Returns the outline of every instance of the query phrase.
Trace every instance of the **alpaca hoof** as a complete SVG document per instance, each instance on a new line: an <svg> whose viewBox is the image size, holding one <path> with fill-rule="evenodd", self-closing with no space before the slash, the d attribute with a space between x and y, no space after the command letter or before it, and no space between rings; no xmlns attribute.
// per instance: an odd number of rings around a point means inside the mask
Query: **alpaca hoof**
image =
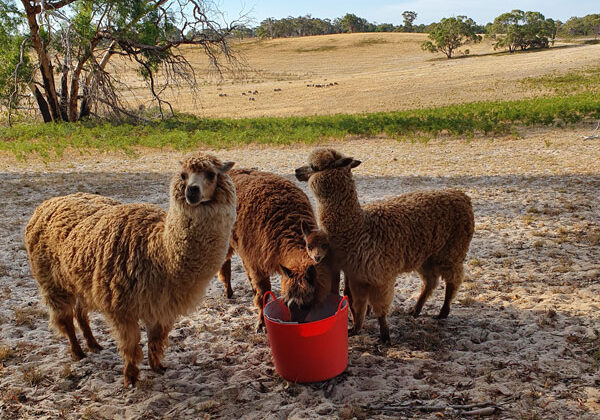
<svg viewBox="0 0 600 420"><path fill-rule="evenodd" d="M73 359L73 360L78 361L79 361L86 357L86 355L81 349L77 350L73 350L73 348L70 352Z"/></svg>
<svg viewBox="0 0 600 420"><path fill-rule="evenodd" d="M389 331L382 331L380 334L380 342L383 344L391 344L391 339Z"/></svg>
<svg viewBox="0 0 600 420"><path fill-rule="evenodd" d="M434 316L434 319L438 320L442 320L447 319L448 315L448 313L443 314L441 313L436 316Z"/></svg>
<svg viewBox="0 0 600 420"><path fill-rule="evenodd" d="M228 289L226 292L226 296L229 300L230 299L232 298L234 293L232 289Z"/></svg>
<svg viewBox="0 0 600 420"><path fill-rule="evenodd" d="M256 333L260 333L264 331L264 323L261 321L259 321L256 325Z"/></svg>
<svg viewBox="0 0 600 420"><path fill-rule="evenodd" d="M131 387L135 387L138 379L137 376L125 376L124 379L124 387L127 388Z"/></svg>
<svg viewBox="0 0 600 420"><path fill-rule="evenodd" d="M349 337L358 335L358 331L353 327L349 329L348 330L348 335Z"/></svg>
<svg viewBox="0 0 600 420"><path fill-rule="evenodd" d="M417 310L416 306L415 308L413 308L407 313L414 318L416 318L420 315L421 309Z"/></svg>
<svg viewBox="0 0 600 420"><path fill-rule="evenodd" d="M157 364L159 365L151 366L151 367L153 371L160 374L164 374L167 369L167 367L161 363Z"/></svg>
<svg viewBox="0 0 600 420"><path fill-rule="evenodd" d="M127 389L130 385L134 388L138 380L139 372L139 368L136 368L138 367L131 365L126 366L123 371L124 377L124 385Z"/></svg>
<svg viewBox="0 0 600 420"><path fill-rule="evenodd" d="M88 347L89 351L94 352L92 353L97 353L104 349L104 347L97 343L88 343Z"/></svg>
<svg viewBox="0 0 600 420"><path fill-rule="evenodd" d="M387 345L391 345L391 338L389 334L389 333L386 335L381 335L379 340L381 344Z"/></svg>

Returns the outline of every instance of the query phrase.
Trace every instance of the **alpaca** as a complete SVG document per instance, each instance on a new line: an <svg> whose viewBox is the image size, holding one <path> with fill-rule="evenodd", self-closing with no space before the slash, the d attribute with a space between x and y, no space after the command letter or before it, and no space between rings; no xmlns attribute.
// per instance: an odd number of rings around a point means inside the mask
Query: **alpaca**
<svg viewBox="0 0 600 420"><path fill-rule="evenodd" d="M329 245L326 233L320 229L314 230L310 230L302 220L301 226L301 230L305 244L306 251L310 257L316 263L318 263L325 259L328 253Z"/></svg>
<svg viewBox="0 0 600 420"><path fill-rule="evenodd" d="M335 272L328 264L321 263L317 264L307 254L301 226L304 222L305 228L310 231L315 230L317 225L312 207L306 194L290 181L278 175L252 170L231 170L230 175L236 188L238 198L237 211L237 219L232 231L230 252L219 274L230 296L231 264L231 257L234 251L241 257L246 273L255 293L254 303L258 310L257 332L264 328L263 307L263 295L271 289L270 276L276 272L282 275L281 283L282 297L291 310L294 319L301 320L311 307L322 302L329 293L338 293L339 281L339 271Z"/></svg>
<svg viewBox="0 0 600 420"><path fill-rule="evenodd" d="M351 170L361 163L332 149L316 149L309 156L309 165L296 169L296 178L301 181L307 181L317 200L317 209L320 225L329 238L330 247L349 284L351 295L351 306L354 322L352 333L358 333L362 326L368 303L379 321L381 341L390 342L389 328L386 318L393 296L395 279L401 273L415 271L419 273L423 282L421 293L412 311L413 316L418 316L424 304L437 285L440 276L444 279L446 286L444 303L438 316L441 320L449 315L451 302L463 280L463 265L474 230L474 218L470 198L462 192L454 190L411 193L361 206L359 202Z"/></svg>
<svg viewBox="0 0 600 420"><path fill-rule="evenodd" d="M138 365L143 356L140 346L140 319L147 327L149 364L154 371L162 372L165 368L161 362L168 342L168 334L178 316L191 312L204 294L209 281L220 268L228 252L231 230L235 221L236 196L233 184L227 173L232 166L232 162L223 163L214 156L198 154L184 159L179 173L173 176L170 185L170 204L167 212L156 206L147 204L123 204L113 199L97 195L80 193L48 199L35 210L26 228L26 246L33 275L38 281L43 298L49 308L51 324L69 339L71 353L75 361L85 357L76 336L73 321L75 315L90 352L102 349L93 336L87 316L89 310L103 313L111 325L124 361L124 386L135 385L139 375Z"/></svg>

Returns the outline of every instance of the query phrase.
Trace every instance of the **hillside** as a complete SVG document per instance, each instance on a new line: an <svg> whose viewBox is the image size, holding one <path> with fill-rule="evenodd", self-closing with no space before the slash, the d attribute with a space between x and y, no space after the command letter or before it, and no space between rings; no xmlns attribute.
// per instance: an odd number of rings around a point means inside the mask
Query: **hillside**
<svg viewBox="0 0 600 420"><path fill-rule="evenodd" d="M524 78L564 72L600 65L600 45L582 45L558 43L548 50L511 54L501 51L495 51L489 41L469 47L471 55L448 60L440 54L435 55L421 50L420 45L427 38L426 34L390 33L346 34L267 40L248 40L234 42L233 47L241 59L241 64L234 72L226 71L222 78L208 70L208 62L200 49L187 49L183 52L193 65L201 85L197 94L186 90L170 92L168 96L175 109L201 116L226 117L282 116L369 112L408 109L494 99L517 99L539 95L540 91L524 87L519 81ZM123 72L123 62L116 62L123 77L131 82L133 89L126 94L133 104L150 105L147 89L131 69Z"/></svg>

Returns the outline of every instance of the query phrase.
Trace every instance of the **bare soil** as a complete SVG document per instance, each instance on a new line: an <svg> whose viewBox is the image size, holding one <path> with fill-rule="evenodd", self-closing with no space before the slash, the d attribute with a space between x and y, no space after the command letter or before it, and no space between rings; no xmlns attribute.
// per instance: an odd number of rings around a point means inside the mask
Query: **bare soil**
<svg viewBox="0 0 600 420"><path fill-rule="evenodd" d="M104 350L76 363L69 358L66 340L48 329L46 308L41 304L35 280L31 276L23 241L24 227L35 207L49 197L80 191L103 194L128 202L152 202L166 207L168 180L181 153L139 150L138 157L110 154L79 155L72 152L50 166L38 161L18 162L6 154L0 162L0 418L249 418L418 418L461 417L482 407L499 418L568 418L597 419L600 415L600 211L600 148L597 140L583 141L588 126L565 130L536 130L523 133L523 137L458 139L437 138L427 143L364 138L331 145L364 162L354 171L360 198L365 202L411 191L438 188L461 188L472 197L477 227L466 263L467 278L457 296L447 321L433 320L442 303L443 285L436 291L419 318L413 319L407 313L419 294L420 281L414 274L399 277L389 319L392 332L392 345L379 345L377 320L368 318L362 335L349 338L349 366L341 376L325 382L303 385L286 382L275 373L266 335L253 333L256 313L252 303L252 291L237 256L233 262L234 299L225 299L223 285L215 278L197 310L180 320L172 331L165 361L169 368L163 376L151 372L145 359L142 365L142 380L136 389L122 388L122 362L103 316L92 315L92 327ZM277 148L254 147L215 152L224 158L236 160L239 167L255 167L291 177L293 169L306 161L308 146ZM279 282L274 277L274 289L278 292Z"/></svg>

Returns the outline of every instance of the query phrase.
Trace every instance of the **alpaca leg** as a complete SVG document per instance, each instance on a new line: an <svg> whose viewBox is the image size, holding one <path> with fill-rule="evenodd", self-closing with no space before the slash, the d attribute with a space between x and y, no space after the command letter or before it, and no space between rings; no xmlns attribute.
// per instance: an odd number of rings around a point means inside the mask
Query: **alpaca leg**
<svg viewBox="0 0 600 420"><path fill-rule="evenodd" d="M103 349L103 348L96 340L92 332L89 324L89 320L87 314L87 309L83 306L79 300L78 300L75 307L75 313L78 324L86 340L88 349L93 352L97 352Z"/></svg>
<svg viewBox="0 0 600 420"><path fill-rule="evenodd" d="M340 272L341 271L332 269L331 272L331 293L337 295L339 295L339 288L341 279Z"/></svg>
<svg viewBox="0 0 600 420"><path fill-rule="evenodd" d="M70 352L74 360L80 360L86 356L82 349L76 336L73 320L73 308L74 298L66 290L52 286L57 283L50 279L43 278L43 282L38 280L43 291L44 299L49 308L51 324L55 326L64 336L68 338L70 345Z"/></svg>
<svg viewBox="0 0 600 420"><path fill-rule="evenodd" d="M233 291L231 285L231 259L227 259L223 264L218 274L219 278L224 285L226 289L226 294L227 298L231 299L233 295Z"/></svg>
<svg viewBox="0 0 600 420"><path fill-rule="evenodd" d="M244 266L248 277L255 293L254 299L254 303L258 310L258 320L256 326L256 333L261 332L264 328L263 303L264 294L271 289L270 277L261 273L257 270Z"/></svg>
<svg viewBox="0 0 600 420"><path fill-rule="evenodd" d="M161 362L168 344L168 335L171 328L166 326L157 323L157 324L151 326L147 326L148 346L148 357L150 366L155 372L162 373L167 369Z"/></svg>
<svg viewBox="0 0 600 420"><path fill-rule="evenodd" d="M351 309L353 318L353 328L349 331L350 335L354 335L358 334L362 327L367 309L367 296L368 291L367 287L355 280L351 280L349 283L352 299Z"/></svg>
<svg viewBox="0 0 600 420"><path fill-rule="evenodd" d="M439 275L435 269L431 268L420 268L419 273L423 282L421 292L417 302L413 308L410 313L414 317L418 317L425 303L430 296L434 289L437 287L439 279Z"/></svg>
<svg viewBox="0 0 600 420"><path fill-rule="evenodd" d="M446 319L450 311L450 304L455 296L459 288L462 283L464 276L463 266L462 263L455 266L448 270L442 270L442 277L446 283L445 296L444 302L440 312L436 319Z"/></svg>
<svg viewBox="0 0 600 420"><path fill-rule="evenodd" d="M380 288L370 288L369 299L374 314L378 320L380 328L380 339L382 343L391 343L389 327L386 317L389 311L390 306L393 299L395 282L392 280L385 283L386 285Z"/></svg>
<svg viewBox="0 0 600 420"><path fill-rule="evenodd" d="M125 319L119 319L118 321L113 319L113 323L116 334L118 338L118 346L124 360L124 367L123 371L124 377L124 386L127 387L130 385L135 386L139 376L139 369L137 366L143 358L143 352L139 345L141 335L139 326L137 320Z"/></svg>
<svg viewBox="0 0 600 420"><path fill-rule="evenodd" d="M51 322L58 328L60 332L68 338L70 343L70 351L74 360L78 361L85 357L85 354L80 345L76 336L73 320L73 311L72 307L66 307L59 312L55 309L51 309Z"/></svg>

